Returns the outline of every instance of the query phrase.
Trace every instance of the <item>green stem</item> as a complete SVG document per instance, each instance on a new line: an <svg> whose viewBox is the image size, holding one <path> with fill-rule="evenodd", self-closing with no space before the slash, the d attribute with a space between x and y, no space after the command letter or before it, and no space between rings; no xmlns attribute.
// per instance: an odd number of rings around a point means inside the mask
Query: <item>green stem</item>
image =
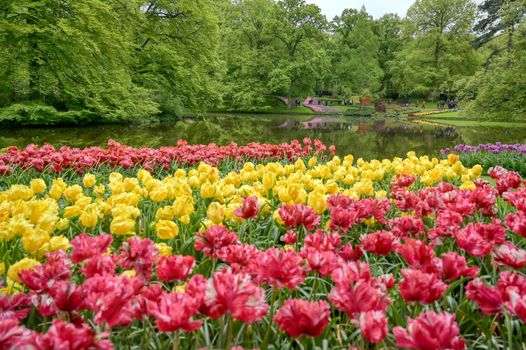
<svg viewBox="0 0 526 350"><path fill-rule="evenodd" d="M274 311L274 304L278 293L279 292L273 289L272 294L270 306L270 314L269 323L263 342L261 346L261 350L267 350L269 341L270 334L272 326L272 322Z"/></svg>
<svg viewBox="0 0 526 350"><path fill-rule="evenodd" d="M231 348L233 336L234 326L233 318L230 314L228 317L228 332L226 344L225 349L228 350Z"/></svg>
<svg viewBox="0 0 526 350"><path fill-rule="evenodd" d="M505 324L507 332L507 339L508 345L507 349L512 350L513 350L513 328L511 320L511 318L508 312L506 310L505 315Z"/></svg>
<svg viewBox="0 0 526 350"><path fill-rule="evenodd" d="M173 343L174 343L173 348L173 350L179 350L180 342L180 338L179 331L177 331L173 334L174 338Z"/></svg>

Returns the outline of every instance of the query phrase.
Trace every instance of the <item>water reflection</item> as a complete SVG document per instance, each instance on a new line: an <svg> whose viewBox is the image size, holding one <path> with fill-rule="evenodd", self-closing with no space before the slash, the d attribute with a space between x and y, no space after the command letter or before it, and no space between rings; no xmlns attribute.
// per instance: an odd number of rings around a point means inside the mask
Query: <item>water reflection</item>
<svg viewBox="0 0 526 350"><path fill-rule="evenodd" d="M288 142L292 139L317 138L328 144L334 144L341 155L351 153L358 157L371 158L391 158L395 156L402 156L408 151L413 150L421 154L437 154L441 148L451 147L458 143L475 144L489 142L526 143L526 128L497 128L478 127L458 128L447 131L441 128L417 126L393 119L377 120L358 119L347 117L310 117L302 116L294 117L279 115L218 115L201 118L188 119L168 123L124 126L118 125L110 125L82 127L0 129L0 148L12 145L23 147L30 143L41 144L48 142L58 147L64 145L78 147L106 145L108 139L112 138L122 143L138 147L146 146L157 147L164 145L174 145L178 139L185 139L192 143L206 143L226 144L233 142L244 144L254 141L272 143Z"/></svg>

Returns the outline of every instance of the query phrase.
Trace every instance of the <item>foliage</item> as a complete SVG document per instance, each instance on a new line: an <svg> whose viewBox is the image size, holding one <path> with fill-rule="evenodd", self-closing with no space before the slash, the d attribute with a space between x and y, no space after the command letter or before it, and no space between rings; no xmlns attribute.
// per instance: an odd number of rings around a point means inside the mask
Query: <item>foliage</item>
<svg viewBox="0 0 526 350"><path fill-rule="evenodd" d="M152 1L146 4L139 1L102 0L56 1L47 0L33 1L9 1L3 3L0 19L0 43L3 53L0 58L0 63L4 69L0 73L0 107L30 101L49 106L61 112L70 112L88 117L86 121L122 121L146 118L159 112L159 108L165 112L173 112L217 101L217 81L214 77L217 67L214 33L215 21L207 1L183 1L173 5L166 1ZM48 125L56 120L45 121Z"/></svg>
<svg viewBox="0 0 526 350"><path fill-rule="evenodd" d="M404 95L418 94L426 96L430 94L435 97L442 93L451 95L454 82L476 72L479 66L479 58L477 53L470 43L473 37L471 32L475 16L476 5L472 0L417 0L410 8L404 23L404 38L405 44L403 50L397 53L396 58L390 65L390 72L393 76L394 83L398 92Z"/></svg>
<svg viewBox="0 0 526 350"><path fill-rule="evenodd" d="M336 17L332 24L332 30L334 33L334 37L332 41L332 86L331 90L336 94L340 94L344 96L361 95L369 95L380 90L381 81L383 74L379 61L380 42L379 38L374 32L375 24L372 18L364 11L358 11L354 9L345 9L341 15ZM385 26L381 26L382 30L389 31L388 22L385 22ZM384 45L383 49L385 54L387 41L383 40Z"/></svg>
<svg viewBox="0 0 526 350"><path fill-rule="evenodd" d="M492 34L491 37L483 37L488 42L485 46L489 52L485 69L470 79L466 79L463 86L463 96L468 103L468 112L485 117L505 119L519 119L523 120L526 116L526 57L524 53L526 49L526 1L506 2L506 7L499 11L499 21L496 25L501 31L490 31L486 34Z"/></svg>
<svg viewBox="0 0 526 350"><path fill-rule="evenodd" d="M215 110L258 112L275 110L269 97L283 96L289 99L289 110L296 98L319 95L347 98L358 95L377 98L422 97L459 99L467 103L468 111L476 116L499 117L524 114L524 19L526 12L525 0L486 0L479 7L481 16L475 17L476 3L472 0L415 0L404 19L392 13L373 20L364 7L360 10L348 8L329 22L318 7L303 0L153 0L149 1L99 0L4 0L0 15L0 104L1 122L32 125L70 123L124 122L142 119L160 119ZM21 106L42 106L39 110Z"/></svg>
<svg viewBox="0 0 526 350"><path fill-rule="evenodd" d="M397 14L386 14L376 21L375 22L375 32L378 37L379 43L379 52L378 63L383 72L383 74L381 90L384 95L397 97L398 91L394 88L392 80L392 75L388 68L391 61L395 59L396 55L403 47L403 41L401 37L402 24L402 20Z"/></svg>
<svg viewBox="0 0 526 350"><path fill-rule="evenodd" d="M23 104L13 104L0 110L0 123L6 125L46 125L69 124L81 124L97 120L97 116L87 110L77 111L58 111L53 107L36 103L25 103Z"/></svg>

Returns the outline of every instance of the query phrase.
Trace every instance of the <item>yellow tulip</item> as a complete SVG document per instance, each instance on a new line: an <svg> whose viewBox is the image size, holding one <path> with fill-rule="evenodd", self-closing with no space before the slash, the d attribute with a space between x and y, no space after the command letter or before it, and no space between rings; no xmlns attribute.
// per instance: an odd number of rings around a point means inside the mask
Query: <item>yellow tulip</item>
<svg viewBox="0 0 526 350"><path fill-rule="evenodd" d="M82 195L83 191L82 187L78 185L74 185L69 187L68 187L64 190L63 195L69 202L73 203L79 199Z"/></svg>
<svg viewBox="0 0 526 350"><path fill-rule="evenodd" d="M33 179L32 181L31 179L30 186L31 188L35 194L41 194L41 193L45 192L47 186L43 179Z"/></svg>
<svg viewBox="0 0 526 350"><path fill-rule="evenodd" d="M159 220L161 221L157 222L156 227L157 237L161 238L166 240L173 239L179 234L179 229L178 225L174 222L169 220Z"/></svg>
<svg viewBox="0 0 526 350"><path fill-rule="evenodd" d="M96 185L96 179L95 175L91 174L85 174L82 181L85 188L90 188Z"/></svg>
<svg viewBox="0 0 526 350"><path fill-rule="evenodd" d="M211 202L207 210L207 218L212 222L217 225L222 223L224 220L225 216L225 212L224 208L220 203L216 202Z"/></svg>
<svg viewBox="0 0 526 350"><path fill-rule="evenodd" d="M135 221L132 219L120 216L118 216L113 218L110 225L110 231L112 234L119 235L132 235L136 232L134 232L135 228Z"/></svg>
<svg viewBox="0 0 526 350"><path fill-rule="evenodd" d="M91 228L96 226L98 224L99 216L99 210L97 205L95 204L91 204L80 214L79 219L79 221L81 225L87 228Z"/></svg>
<svg viewBox="0 0 526 350"><path fill-rule="evenodd" d="M159 251L158 255L161 256L168 256L172 255L173 248L169 246L165 243L162 242L160 243L155 244L155 246L158 250Z"/></svg>
<svg viewBox="0 0 526 350"><path fill-rule="evenodd" d="M70 222L67 218L63 218L58 221L55 226L57 230L62 231L68 230Z"/></svg>

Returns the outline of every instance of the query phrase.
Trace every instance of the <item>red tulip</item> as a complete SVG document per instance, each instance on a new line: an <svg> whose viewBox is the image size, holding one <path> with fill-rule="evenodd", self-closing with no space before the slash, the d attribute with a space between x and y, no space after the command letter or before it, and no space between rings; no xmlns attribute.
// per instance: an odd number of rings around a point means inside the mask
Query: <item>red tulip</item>
<svg viewBox="0 0 526 350"><path fill-rule="evenodd" d="M93 330L86 323L76 324L68 323L58 318L53 320L52 324L46 333L36 335L20 342L19 344L22 349L28 348L42 350L52 350L56 349L73 350L95 349L102 350L109 350L114 348L109 340L98 338Z"/></svg>
<svg viewBox="0 0 526 350"><path fill-rule="evenodd" d="M88 259L84 264L80 271L86 278L90 278L99 275L112 275L115 273L116 265L114 256L102 255L94 256Z"/></svg>
<svg viewBox="0 0 526 350"><path fill-rule="evenodd" d="M5 294L1 294L0 297L0 321L5 320L11 319L15 319L21 321L26 318L29 313L31 309L31 300L27 295L23 294L18 294L13 296Z"/></svg>
<svg viewBox="0 0 526 350"><path fill-rule="evenodd" d="M219 259L231 265L237 264L241 267L246 267L256 262L258 258L260 251L252 245L248 244L234 244L226 246L219 249L216 254Z"/></svg>
<svg viewBox="0 0 526 350"><path fill-rule="evenodd" d="M431 273L435 273L439 271L440 260L436 258L435 253L432 246L426 244L422 241L411 239L407 239L397 250L398 253L403 256L406 261L411 268L420 270Z"/></svg>
<svg viewBox="0 0 526 350"><path fill-rule="evenodd" d="M329 303L322 301L313 302L297 299L288 299L273 318L274 322L278 324L281 331L285 331L290 337L299 337L303 335L313 337L319 337L326 327L329 321L330 311Z"/></svg>
<svg viewBox="0 0 526 350"><path fill-rule="evenodd" d="M175 255L173 256L166 256L160 257L157 263L156 269L157 275L158 280L163 282L184 281L188 276L191 272L195 264L195 259L191 256L183 256Z"/></svg>
<svg viewBox="0 0 526 350"><path fill-rule="evenodd" d="M242 207L239 208L235 210L234 214L237 216L246 220L251 219L256 219L258 215L259 211L258 197L246 197L248 198L243 198L243 202Z"/></svg>
<svg viewBox="0 0 526 350"><path fill-rule="evenodd" d="M129 269L134 268L138 277L144 280L149 280L152 274L154 257L158 254L158 250L150 239L144 239L137 237L131 237L126 242L121 245L120 252L117 261L120 266L125 269Z"/></svg>
<svg viewBox="0 0 526 350"><path fill-rule="evenodd" d="M441 271L442 278L447 281L452 281L456 280L461 277L469 277L474 278L478 275L479 271L479 267L468 267L465 257L461 256L454 252L450 252L443 255L441 259L442 266Z"/></svg>
<svg viewBox="0 0 526 350"><path fill-rule="evenodd" d="M293 290L301 283L302 283L305 277L305 272L302 265L303 261L302 257L295 252L290 250L283 250L275 248L271 248L266 251L259 254L259 258L257 262L255 262L253 267L257 276L259 282L274 286L276 288L286 288Z"/></svg>
<svg viewBox="0 0 526 350"><path fill-rule="evenodd" d="M351 243L348 243L344 245L338 250L338 255L346 261L356 261L360 259L363 255L363 250L362 250L360 245L356 245L354 248Z"/></svg>
<svg viewBox="0 0 526 350"><path fill-rule="evenodd" d="M289 230L281 237L281 241L285 243L286 244L291 245L297 243L298 239L297 234L295 231L291 230Z"/></svg>
<svg viewBox="0 0 526 350"><path fill-rule="evenodd" d="M216 318L220 317L229 311L233 318L250 324L261 320L266 314L268 309L268 305L265 300L265 295L263 289L252 282L249 275L241 273L235 274L227 270L214 273L212 278L208 282L206 292L201 310L204 314L212 318Z"/></svg>
<svg viewBox="0 0 526 350"><path fill-rule="evenodd" d="M521 211L514 214L508 214L507 218L506 219L506 226L512 231L517 234L522 236L522 237L526 238L526 213Z"/></svg>
<svg viewBox="0 0 526 350"><path fill-rule="evenodd" d="M45 264L38 265L31 269L22 271L19 273L19 277L22 283L23 283L30 289L35 291L44 292L54 288L54 284L60 281L67 280L72 276L71 267L71 263L65 254L61 254L59 251L52 255L47 256L51 258Z"/></svg>
<svg viewBox="0 0 526 350"><path fill-rule="evenodd" d="M239 244L238 236L234 233L229 232L225 226L211 226L203 233L200 232L196 234L194 248L198 251L202 252L204 255L214 259L216 258L217 251L226 246Z"/></svg>
<svg viewBox="0 0 526 350"><path fill-rule="evenodd" d="M372 217L380 223L384 225L387 224L386 217L387 212L389 212L391 208L391 204L389 200L385 199L378 199L366 198L353 203L352 208L357 214L357 221L359 222Z"/></svg>
<svg viewBox="0 0 526 350"><path fill-rule="evenodd" d="M388 296L387 289L383 279L372 278L370 272L368 264L359 262L355 263L348 263L335 270L332 275L332 280L336 283L329 295L329 300L339 309L345 312L353 318L357 318L360 313L370 311L385 311L390 303Z"/></svg>
<svg viewBox="0 0 526 350"><path fill-rule="evenodd" d="M20 348L20 344L24 342L28 339L31 339L32 335L30 331L20 326L18 320L14 319L0 319L0 349L15 349Z"/></svg>
<svg viewBox="0 0 526 350"><path fill-rule="evenodd" d="M293 205L282 205L279 210L279 214L284 223L285 226L291 228L295 228L303 226L308 230L312 230L320 224L320 220L319 216L315 213L313 209L303 204L295 204Z"/></svg>
<svg viewBox="0 0 526 350"><path fill-rule="evenodd" d="M387 318L385 312L381 311L369 311L360 314L359 319L359 326L361 330L363 336L365 340L369 342L376 343L382 342L387 336L388 330L388 323Z"/></svg>
<svg viewBox="0 0 526 350"><path fill-rule="evenodd" d="M460 330L455 320L455 316L446 312L440 313L429 311L421 314L415 319L408 318L408 323L407 328L397 327L393 328L397 346L404 348L426 350L460 350L465 349L465 343L463 339L459 337Z"/></svg>
<svg viewBox="0 0 526 350"><path fill-rule="evenodd" d="M321 251L311 247L305 247L300 251L299 255L307 260L309 267L310 271L315 271L319 272L320 276L324 277L330 275L335 269L341 265L342 261L336 254L331 251Z"/></svg>
<svg viewBox="0 0 526 350"><path fill-rule="evenodd" d="M332 230L339 231L345 233L356 224L357 216L357 212L350 208L336 207L330 207L331 219L330 223L330 227Z"/></svg>
<svg viewBox="0 0 526 350"><path fill-rule="evenodd" d="M501 245L493 249L493 254L494 258L497 263L509 266L516 269L521 269L526 266L526 250L520 249L511 242L507 241Z"/></svg>
<svg viewBox="0 0 526 350"><path fill-rule="evenodd" d="M327 252L325 251L335 252L341 244L342 242L340 235L336 232L332 233L328 233L318 229L315 233L307 235L304 240L305 247L313 248L317 250Z"/></svg>
<svg viewBox="0 0 526 350"><path fill-rule="evenodd" d="M385 256L394 251L400 246L400 242L394 235L389 232L385 231L378 231L367 235L363 235L360 237L361 245L362 249L370 253L377 254L383 256Z"/></svg>
<svg viewBox="0 0 526 350"><path fill-rule="evenodd" d="M83 233L82 233L71 240L71 244L73 247L71 258L74 263L78 263L88 259L94 256L106 253L113 240L112 236L108 234L93 237Z"/></svg>
<svg viewBox="0 0 526 350"><path fill-rule="evenodd" d="M457 244L460 248L465 250L470 254L474 256L488 256L495 244L501 244L504 242L506 235L506 231L500 224L500 220L494 220L491 224L477 223L470 223L464 228L455 233Z"/></svg>
<svg viewBox="0 0 526 350"><path fill-rule="evenodd" d="M484 314L492 315L500 312L503 302L500 291L496 288L492 287L489 287L478 279L475 279L467 284L466 292L466 296L472 301L476 303Z"/></svg>
<svg viewBox="0 0 526 350"><path fill-rule="evenodd" d="M107 276L101 276L93 277L85 281L81 288L84 296L84 303L86 307L93 311L95 315L93 319L96 324L106 323L109 327L129 325L131 323L134 313L134 299L139 293L144 283L139 279L135 278Z"/></svg>
<svg viewBox="0 0 526 350"><path fill-rule="evenodd" d="M201 327L202 321L192 320L199 312L200 303L191 296L184 293L162 293L157 301L148 303L148 313L154 317L159 331L164 332L174 332L180 329L186 332L191 332Z"/></svg>
<svg viewBox="0 0 526 350"><path fill-rule="evenodd" d="M61 281L56 283L52 289L50 289L49 293L53 300L58 310L70 312L80 309L82 302L82 293L81 289L77 287L77 285L71 282L67 281Z"/></svg>
<svg viewBox="0 0 526 350"><path fill-rule="evenodd" d="M399 282L400 293L404 300L410 302L418 302L424 304L430 304L442 297L448 286L443 282L434 274L429 274L418 270L408 269L403 269L401 273L405 279Z"/></svg>
<svg viewBox="0 0 526 350"><path fill-rule="evenodd" d="M389 225L392 229L392 233L398 237L405 238L410 236L414 236L423 232L425 228L424 222L420 218L412 216L407 216L405 217L398 217L389 221Z"/></svg>

